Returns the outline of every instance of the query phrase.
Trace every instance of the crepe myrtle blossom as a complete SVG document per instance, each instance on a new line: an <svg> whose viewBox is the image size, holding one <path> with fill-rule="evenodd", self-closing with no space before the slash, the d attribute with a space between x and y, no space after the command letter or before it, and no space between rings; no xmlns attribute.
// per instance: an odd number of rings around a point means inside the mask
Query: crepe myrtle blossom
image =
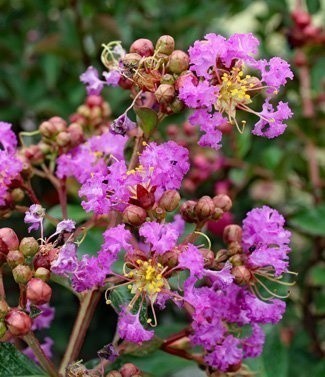
<svg viewBox="0 0 325 377"><path fill-rule="evenodd" d="M0 122L0 206L5 205L5 198L9 188L14 179L18 177L22 169L22 162L18 158L16 154L17 146L17 139L14 133L11 128L12 126L11 124L4 122Z"/></svg>
<svg viewBox="0 0 325 377"><path fill-rule="evenodd" d="M189 154L187 149L172 141L167 142L159 145L153 142L147 145L142 153L139 157L139 166L134 169L128 170L125 160L113 162L105 172L101 172L93 173L89 179L84 182L79 191L79 196L86 198L82 203L83 208L88 212L93 211L98 214L108 213L112 210L123 211L128 204L135 204L149 208L166 190L179 189L183 178L189 168ZM152 199L148 203L141 202L141 195L144 190ZM160 163L164 160L164 164Z"/></svg>
<svg viewBox="0 0 325 377"><path fill-rule="evenodd" d="M41 230L42 229L44 217L45 217L45 210L41 205L37 204L34 204L29 207L29 210L25 212L24 222L27 224L31 224L28 229L28 232L31 232L33 230L38 230L41 226Z"/></svg>
<svg viewBox="0 0 325 377"><path fill-rule="evenodd" d="M278 105L274 105L270 102L278 93L279 88L285 85L288 79L293 79L293 74L288 63L279 57L275 57L269 60L255 58L258 51L259 42L251 33L245 34L234 34L228 39L212 33L206 35L204 40L198 41L189 49L190 65L190 71L179 78L179 97L190 108L195 110L189 121L194 125L198 125L205 134L200 141L201 145L219 149L222 135L220 127L228 123L235 124L240 132L242 131L237 118L237 111L245 111L256 115L260 119L253 128L252 133L256 135L271 138L277 137L283 133L286 127L284 121L293 116L288 104L280 101ZM266 96L266 100L261 111L254 110L254 96L263 91ZM242 128L246 125L246 120L242 120Z"/></svg>

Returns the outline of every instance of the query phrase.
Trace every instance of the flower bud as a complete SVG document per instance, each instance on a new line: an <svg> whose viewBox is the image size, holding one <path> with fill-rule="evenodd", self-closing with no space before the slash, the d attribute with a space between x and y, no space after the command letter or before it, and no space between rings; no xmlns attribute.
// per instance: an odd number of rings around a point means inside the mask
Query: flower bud
<svg viewBox="0 0 325 377"><path fill-rule="evenodd" d="M220 263L226 261L228 259L229 253L228 255L228 250L226 249L220 249L217 253L215 259L216 263Z"/></svg>
<svg viewBox="0 0 325 377"><path fill-rule="evenodd" d="M65 131L59 133L56 138L56 141L59 146L64 147L68 145L71 141L71 137L69 133Z"/></svg>
<svg viewBox="0 0 325 377"><path fill-rule="evenodd" d="M184 220L191 223L195 223L197 220L195 209L197 203L195 201L189 200L190 201L186 201L181 205L180 209L180 213Z"/></svg>
<svg viewBox="0 0 325 377"><path fill-rule="evenodd" d="M155 50L160 52L161 53L169 55L174 51L175 46L175 42L173 37L169 35L164 35L160 37L159 38L156 43Z"/></svg>
<svg viewBox="0 0 325 377"><path fill-rule="evenodd" d="M1 338L6 334L7 330L7 328L4 322L2 321L0 321L0 340L1 342Z"/></svg>
<svg viewBox="0 0 325 377"><path fill-rule="evenodd" d="M228 245L228 250L230 256L238 254L242 252L242 247L240 243L235 241L236 242L230 242Z"/></svg>
<svg viewBox="0 0 325 377"><path fill-rule="evenodd" d="M134 41L130 47L130 52L132 53L136 53L143 57L148 57L153 55L154 51L154 47L152 42L148 39L141 38Z"/></svg>
<svg viewBox="0 0 325 377"><path fill-rule="evenodd" d="M26 284L32 277L32 272L29 266L25 265L17 265L12 271L13 276L16 283L21 284Z"/></svg>
<svg viewBox="0 0 325 377"><path fill-rule="evenodd" d="M240 265L241 266L236 266L232 268L231 272L235 279L235 281L236 283L241 285L248 284L250 281L252 277L252 274L246 266Z"/></svg>
<svg viewBox="0 0 325 377"><path fill-rule="evenodd" d="M87 96L85 103L90 107L97 106L101 106L104 102L103 98L99 95L95 95L95 94Z"/></svg>
<svg viewBox="0 0 325 377"><path fill-rule="evenodd" d="M167 84L160 84L154 94L158 102L159 103L166 104L172 102L175 96L175 90L173 85Z"/></svg>
<svg viewBox="0 0 325 377"><path fill-rule="evenodd" d="M13 250L18 249L19 244L19 240L15 232L10 228L1 228L0 231L0 250L3 254L7 254L10 250Z"/></svg>
<svg viewBox="0 0 325 377"><path fill-rule="evenodd" d="M57 131L55 125L48 121L43 121L39 127L40 134L44 137L51 138L57 133Z"/></svg>
<svg viewBox="0 0 325 377"><path fill-rule="evenodd" d="M184 51L178 50L174 50L170 56L168 66L169 71L173 73L179 74L188 69L189 65L189 57Z"/></svg>
<svg viewBox="0 0 325 377"><path fill-rule="evenodd" d="M36 278L38 278L44 281L48 281L50 279L51 271L43 267L38 267L34 274L35 279Z"/></svg>
<svg viewBox="0 0 325 377"><path fill-rule="evenodd" d="M83 142L84 138L83 131L83 129L81 125L77 123L71 123L69 126L68 130L67 130L70 136L70 141L72 146L74 146L78 145Z"/></svg>
<svg viewBox="0 0 325 377"><path fill-rule="evenodd" d="M125 55L122 59L122 63L125 68L131 68L135 69L138 67L139 63L142 58L138 53L127 53L129 54L125 54Z"/></svg>
<svg viewBox="0 0 325 377"><path fill-rule="evenodd" d="M163 194L159 200L158 205L163 208L168 212L171 212L175 210L178 206L180 202L181 198L179 192L175 190L168 190L163 193Z"/></svg>
<svg viewBox="0 0 325 377"><path fill-rule="evenodd" d="M35 164L39 164L43 162L44 158L44 156L41 150L38 145L32 145L28 147L27 147L21 150L23 151L24 155L30 163Z"/></svg>
<svg viewBox="0 0 325 377"><path fill-rule="evenodd" d="M45 245L41 245L38 252L35 256L33 260L33 264L36 271L39 267L43 267L49 270L51 266L51 262L56 259L59 251L58 249L54 248L52 244L49 244Z"/></svg>
<svg viewBox="0 0 325 377"><path fill-rule="evenodd" d="M173 85L175 83L175 79L173 75L171 74L165 74L162 78L160 82L162 83L160 84L166 84Z"/></svg>
<svg viewBox="0 0 325 377"><path fill-rule="evenodd" d="M12 309L7 315L5 318L5 322L9 330L12 334L13 335L18 336L22 336L28 334L31 329L32 323L32 319L24 312L20 310L16 309Z"/></svg>
<svg viewBox="0 0 325 377"><path fill-rule="evenodd" d="M130 363L126 363L120 368L120 372L122 376L123 377L132 377L136 374L139 374L140 372L140 371L134 364Z"/></svg>
<svg viewBox="0 0 325 377"><path fill-rule="evenodd" d="M241 266L243 263L243 256L240 254L236 254L232 256L229 260L232 264L234 266Z"/></svg>
<svg viewBox="0 0 325 377"><path fill-rule="evenodd" d="M201 220L203 220L207 219L214 214L215 206L213 200L208 196L202 196L198 201L195 207L195 213L197 217Z"/></svg>
<svg viewBox="0 0 325 377"><path fill-rule="evenodd" d="M50 122L54 125L56 129L56 133L58 133L66 130L67 126L67 125L66 121L62 118L58 116L54 116L49 119L49 123Z"/></svg>
<svg viewBox="0 0 325 377"><path fill-rule="evenodd" d="M217 196L213 197L213 201L216 207L220 208L222 211L227 212L231 209L232 205L232 201L228 195L221 194L219 195L215 195Z"/></svg>
<svg viewBox="0 0 325 377"><path fill-rule="evenodd" d="M127 90L131 88L133 85L133 81L128 78L124 76L121 76L118 82L118 85L122 88Z"/></svg>
<svg viewBox="0 0 325 377"><path fill-rule="evenodd" d="M44 304L49 302L51 298L52 292L52 290L50 286L42 280L38 278L33 278L27 283L26 290L26 298L32 302L33 304L38 305Z"/></svg>
<svg viewBox="0 0 325 377"><path fill-rule="evenodd" d="M106 377L122 377L122 374L118 371L115 370L111 371L107 374L106 373Z"/></svg>
<svg viewBox="0 0 325 377"><path fill-rule="evenodd" d="M242 230L240 226L233 224L226 226L223 233L223 238L224 242L228 243L235 242L241 242L242 238Z"/></svg>
<svg viewBox="0 0 325 377"><path fill-rule="evenodd" d="M24 237L21 241L19 247L19 249L25 257L29 257L34 256L37 252L39 248L39 245L37 241L34 237Z"/></svg>
<svg viewBox="0 0 325 377"><path fill-rule="evenodd" d="M212 216L211 215L211 219L216 221L220 219L222 218L220 217L222 217L224 213L223 210L217 207L215 207L214 210L214 212Z"/></svg>
<svg viewBox="0 0 325 377"><path fill-rule="evenodd" d="M146 211L142 208L138 206L130 204L132 205L127 206L123 212L123 222L135 226L139 226L145 222L147 215Z"/></svg>
<svg viewBox="0 0 325 377"><path fill-rule="evenodd" d="M169 105L171 110L172 110L173 113L178 113L184 109L184 104L180 99L176 98L175 98L171 104Z"/></svg>
<svg viewBox="0 0 325 377"><path fill-rule="evenodd" d="M159 207L154 208L152 211L153 216L158 220L164 220L166 217L166 210L164 208L157 206Z"/></svg>
<svg viewBox="0 0 325 377"><path fill-rule="evenodd" d="M25 260L24 255L18 250L12 250L8 252L7 257L6 259L9 266L12 269L19 265L23 264Z"/></svg>
<svg viewBox="0 0 325 377"><path fill-rule="evenodd" d="M145 261L147 260L147 256L143 251L139 249L135 249L131 254L127 253L125 255L125 262L129 262L132 264L136 264L136 261L140 259L140 260Z"/></svg>
<svg viewBox="0 0 325 377"><path fill-rule="evenodd" d="M10 308L6 301L2 298L0 298L0 319L4 318L7 314L9 312Z"/></svg>
<svg viewBox="0 0 325 377"><path fill-rule="evenodd" d="M24 199L25 195L24 191L23 190L19 188L16 188L11 191L11 197L14 202L17 203L21 202Z"/></svg>
<svg viewBox="0 0 325 377"><path fill-rule="evenodd" d="M204 265L207 267L211 267L213 265L215 258L215 256L212 250L205 248L200 248L199 250L204 259Z"/></svg>
<svg viewBox="0 0 325 377"><path fill-rule="evenodd" d="M158 260L163 266L167 266L170 268L171 268L175 267L178 263L178 258L179 252L180 252L178 248L171 249L173 250L168 251L161 255L160 254Z"/></svg>

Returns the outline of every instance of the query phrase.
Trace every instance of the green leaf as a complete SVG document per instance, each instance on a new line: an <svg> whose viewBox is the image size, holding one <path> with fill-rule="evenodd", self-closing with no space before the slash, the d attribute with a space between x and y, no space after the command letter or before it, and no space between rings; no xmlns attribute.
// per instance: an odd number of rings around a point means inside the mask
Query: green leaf
<svg viewBox="0 0 325 377"><path fill-rule="evenodd" d="M143 357L148 355L152 353L158 349L163 343L163 340L158 337L155 336L152 340L145 342L142 343L141 347L134 343L124 343L125 347L125 354L127 354L139 357Z"/></svg>
<svg viewBox="0 0 325 377"><path fill-rule="evenodd" d="M244 131L242 134L238 134L237 137L237 144L239 157L244 158L247 153L250 149L252 140L252 135L249 129L247 128L246 127Z"/></svg>
<svg viewBox="0 0 325 377"><path fill-rule="evenodd" d="M315 286L325 286L325 264L318 264L311 269L310 273L310 277L311 283Z"/></svg>
<svg viewBox="0 0 325 377"><path fill-rule="evenodd" d="M7 377L16 377L20 376L31 377L44 377L48 375L31 360L23 354L16 349L11 343L0 343L0 376Z"/></svg>
<svg viewBox="0 0 325 377"><path fill-rule="evenodd" d="M290 221L290 225L297 228L302 231L308 234L316 236L325 236L325 206L324 204L314 208L307 208L303 210L298 212L292 217Z"/></svg>
<svg viewBox="0 0 325 377"><path fill-rule="evenodd" d="M278 327L274 327L268 332L263 354L263 362L266 373L266 375L270 377L274 376L281 377L287 377L289 364L288 362L289 358L288 353L288 349L281 341Z"/></svg>
<svg viewBox="0 0 325 377"><path fill-rule="evenodd" d="M135 111L137 115L137 120L139 125L142 129L146 137L150 136L150 135L158 123L158 118L157 113L153 110L149 108L144 107L140 107L135 109Z"/></svg>
<svg viewBox="0 0 325 377"><path fill-rule="evenodd" d="M80 222L85 220L90 217L90 215L84 211L84 210L80 205L76 204L68 204L67 207L68 218L73 220L77 222ZM63 219L60 205L55 205L48 210L48 214L58 219Z"/></svg>

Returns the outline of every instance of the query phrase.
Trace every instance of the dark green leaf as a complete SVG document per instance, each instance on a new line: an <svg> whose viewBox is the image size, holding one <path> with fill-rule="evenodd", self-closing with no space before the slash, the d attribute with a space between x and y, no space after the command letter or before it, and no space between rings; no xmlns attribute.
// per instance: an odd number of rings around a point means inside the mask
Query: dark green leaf
<svg viewBox="0 0 325 377"><path fill-rule="evenodd" d="M310 272L310 276L311 284L315 285L316 286L325 286L325 264L318 264L312 268Z"/></svg>
<svg viewBox="0 0 325 377"><path fill-rule="evenodd" d="M316 208L307 208L297 213L291 218L290 223L291 225L308 234L312 235L325 236L325 205L321 205Z"/></svg>
<svg viewBox="0 0 325 377"><path fill-rule="evenodd" d="M0 343L0 376L5 377L16 377L20 376L31 377L44 377L48 375L32 361L27 357L16 349L13 344L7 343Z"/></svg>
<svg viewBox="0 0 325 377"><path fill-rule="evenodd" d="M135 109L136 115L137 113L137 118L139 126L141 127L143 131L145 136L148 137L152 132L157 125L158 124L158 120L157 113L153 110L149 108L144 107L140 107Z"/></svg>

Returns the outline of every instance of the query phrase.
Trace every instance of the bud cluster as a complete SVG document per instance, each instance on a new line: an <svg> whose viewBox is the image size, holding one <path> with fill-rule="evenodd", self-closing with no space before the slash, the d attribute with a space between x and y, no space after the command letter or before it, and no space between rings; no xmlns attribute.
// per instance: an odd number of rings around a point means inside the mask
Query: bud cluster
<svg viewBox="0 0 325 377"><path fill-rule="evenodd" d="M180 212L184 220L191 223L196 223L205 222L209 220L218 220L222 217L223 213L228 212L232 206L232 202L228 195L218 195L212 198L208 196L201 197L198 201L190 200L184 202L180 208Z"/></svg>
<svg viewBox="0 0 325 377"><path fill-rule="evenodd" d="M137 366L131 363L126 363L118 370L114 370L109 372L106 376L107 377L139 377L143 376L143 374Z"/></svg>

